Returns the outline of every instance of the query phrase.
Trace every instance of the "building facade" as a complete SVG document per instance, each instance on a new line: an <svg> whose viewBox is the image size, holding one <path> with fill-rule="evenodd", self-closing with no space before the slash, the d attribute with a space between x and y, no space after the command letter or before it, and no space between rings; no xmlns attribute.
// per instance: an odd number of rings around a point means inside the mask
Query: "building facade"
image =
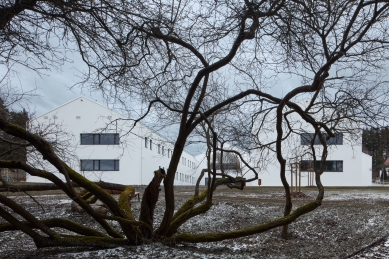
<svg viewBox="0 0 389 259"><path fill-rule="evenodd" d="M362 151L362 130L354 120L345 118L339 122L330 116L336 116L337 113L330 109L321 109L320 112L312 112L312 116L316 116L318 121L326 122L330 128L336 124L337 130L334 137L328 139L327 142L328 151L323 173L320 178L324 186L372 186L372 157ZM301 174L301 186L315 185L314 176L314 171L319 170L323 147L312 126L300 118L294 113L288 114L288 123L283 124L285 140L282 143L282 154L287 164L286 178L290 185L293 181L296 186L296 177L291 176L292 171ZM259 151L254 151L252 155L256 160L253 165L259 172L259 176L262 186L282 186L280 175L280 167L275 152L269 152L265 158L261 155ZM275 151L275 145L276 135L274 123L276 119L275 113L269 113L267 118L263 119L261 125L267 125L268 131L258 130L259 124L253 130L253 134L257 134L255 143L274 143L268 146ZM310 146L312 139L315 152L313 153ZM313 181L309 182L309 178L313 176ZM314 155L316 158L316 166L314 163ZM328 136L323 132L324 139ZM304 100L299 103L303 106Z"/></svg>
<svg viewBox="0 0 389 259"><path fill-rule="evenodd" d="M67 133L64 142L68 143L70 151L73 155L65 160L69 165L92 181L104 181L122 184L147 185L151 181L154 171L161 167L167 169L174 149L174 144L156 132L140 123L134 125L134 121L96 102L84 97L80 97L38 117L30 123L30 127L41 129L53 124ZM339 133L328 141L328 153L324 171L321 177L324 186L372 186L372 157L362 152L362 131L355 130L351 133ZM291 175L293 164L298 164L298 171L301 175L301 187L311 185L309 181L309 171L319 167L314 164L309 145L314 137L312 127L297 120L293 125L294 131L283 144L282 153L287 162L286 180L291 184L292 179ZM262 186L282 186L279 165L274 152L264 153L255 150L249 153L240 152L248 163L258 171ZM194 156L184 150L175 177L175 185L195 185L202 169L207 167L206 159L204 154ZM240 162L239 173L232 170L232 175L250 179L255 176ZM265 143L275 139L275 133L271 126L269 131L258 135L258 141ZM319 162L322 148L319 139L314 139L316 158ZM45 182L42 178L27 176L27 181L34 182ZM270 116L267 121L274 126L274 119ZM254 181L246 185L258 186L258 181ZM50 165L42 165L43 169L50 170ZM207 175L202 178L201 184L205 184ZM51 136L55 141L59 136ZM33 164L32 159L28 161Z"/></svg>
<svg viewBox="0 0 389 259"><path fill-rule="evenodd" d="M66 133L66 138L73 156L65 160L71 167L92 181L103 181L122 184L147 185L153 177L153 172L161 167L167 169L175 145L151 129L138 122L134 127L134 121L96 102L84 97L80 97L38 117L29 123L31 128L44 128L51 124L56 126ZM175 178L175 185L195 185L197 178L196 169L198 165L194 156L184 150ZM44 182L44 179L28 175L27 181L34 182ZM47 136L52 139L59 138L56 136Z"/></svg>

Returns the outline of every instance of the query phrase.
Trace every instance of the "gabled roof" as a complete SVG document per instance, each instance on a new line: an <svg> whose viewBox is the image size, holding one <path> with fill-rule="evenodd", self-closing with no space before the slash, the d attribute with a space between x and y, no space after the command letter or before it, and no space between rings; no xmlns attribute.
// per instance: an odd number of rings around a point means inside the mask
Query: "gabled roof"
<svg viewBox="0 0 389 259"><path fill-rule="evenodd" d="M109 110L113 113L116 113L119 117L128 118L128 117L120 113L115 110L101 104L96 101L90 99L84 96L79 96L81 97L76 98L57 107L33 119L34 120L35 120L44 116L48 114L74 102L81 99L84 100L86 100L102 107ZM174 141L171 140L161 134L152 128L151 128L147 126L141 122L138 122L137 124L148 129L154 133L155 134L169 142L174 146ZM183 152L194 157L191 153L184 149L184 151Z"/></svg>
<svg viewBox="0 0 389 259"><path fill-rule="evenodd" d="M125 117L125 116L110 108L99 103L98 102L88 98L84 96L80 96L80 97L74 99L59 106L45 113L40 115L33 119L37 119L48 114L65 106L71 103L81 99L84 99L102 107L111 111L118 114L119 115Z"/></svg>

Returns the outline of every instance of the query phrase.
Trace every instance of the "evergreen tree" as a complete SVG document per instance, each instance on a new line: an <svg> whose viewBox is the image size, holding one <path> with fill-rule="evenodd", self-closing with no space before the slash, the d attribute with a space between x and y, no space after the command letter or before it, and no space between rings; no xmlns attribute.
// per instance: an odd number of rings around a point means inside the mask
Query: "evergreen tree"
<svg viewBox="0 0 389 259"><path fill-rule="evenodd" d="M389 127L385 127L381 128L372 128L363 130L362 142L363 146L369 150L369 152L372 156L372 170L381 170L382 166L385 161L389 156Z"/></svg>
<svg viewBox="0 0 389 259"><path fill-rule="evenodd" d="M382 170L381 177L381 181L386 180L388 179L388 175L385 168Z"/></svg>
<svg viewBox="0 0 389 259"><path fill-rule="evenodd" d="M0 137L0 159L8 160L21 161L26 162L26 153L27 155L26 146L22 143L25 142L15 137L9 135L2 131ZM29 118L27 111L24 108L21 112L15 111L10 111L6 106L3 100L0 97L0 114L1 118L5 119L12 123L17 125L25 129L26 128L26 124Z"/></svg>

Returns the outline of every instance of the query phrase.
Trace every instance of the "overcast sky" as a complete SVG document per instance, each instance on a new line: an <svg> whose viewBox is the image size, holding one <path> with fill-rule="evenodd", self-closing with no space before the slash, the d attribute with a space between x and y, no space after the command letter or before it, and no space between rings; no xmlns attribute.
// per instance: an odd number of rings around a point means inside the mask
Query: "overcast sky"
<svg viewBox="0 0 389 259"><path fill-rule="evenodd" d="M22 102L20 106L12 107L16 110L19 110L23 107L36 117L48 112L80 96L84 96L98 102L111 108L103 98L100 92L92 93L85 88L83 89L82 85L77 85L81 80L82 72L86 72L86 66L83 62L78 54L72 54L71 58L73 61L64 65L60 71L53 69L49 71L43 71L41 75L21 65L14 65L12 68L13 72L11 76L12 87L22 89L19 91L28 92L34 90L35 96L31 97L28 102ZM290 78L290 76L285 76L283 80L279 80L276 86L271 92L280 97L298 84L296 80ZM202 147L194 146L186 150L195 155L201 152ZM173 140L172 134L175 129L169 129L170 132L160 132ZM7 71L6 66L0 66L0 75L3 76Z"/></svg>

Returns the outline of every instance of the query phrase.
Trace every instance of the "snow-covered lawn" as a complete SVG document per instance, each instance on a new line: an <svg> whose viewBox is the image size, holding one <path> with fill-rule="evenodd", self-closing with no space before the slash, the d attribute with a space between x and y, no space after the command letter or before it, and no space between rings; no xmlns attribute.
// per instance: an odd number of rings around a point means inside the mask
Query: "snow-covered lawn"
<svg viewBox="0 0 389 259"><path fill-rule="evenodd" d="M157 243L146 244L141 246L92 251L86 251L82 248L41 249L37 250L32 240L19 231L0 233L0 258L342 258L370 244L389 232L389 188L378 188L339 189L328 189L322 206L299 219L290 226L290 239L280 239L280 229L276 229L260 234L237 239L213 243L189 244L179 244L174 247L167 247ZM258 225L281 216L283 212L283 204L284 194L280 188L248 187L244 191L232 190L223 188L216 192L214 198L214 206L204 215L191 219L182 226L179 231L184 232L202 233L226 231ZM42 220L56 215L60 217L66 217L89 226L95 223L89 217L71 212L70 207L70 201L65 195L42 195L35 198L42 205L43 209L27 196L19 196L11 197L29 209ZM372 248L366 250L352 258L384 258L389 255L389 242L384 240ZM301 188L308 197L295 199L295 207L315 199L316 193L314 189ZM162 191L155 216L157 226L162 218L163 212L164 200ZM178 206L193 193L189 190L180 189L176 193ZM138 215L140 203L135 200L132 204L134 214ZM0 223L5 221L0 218Z"/></svg>

